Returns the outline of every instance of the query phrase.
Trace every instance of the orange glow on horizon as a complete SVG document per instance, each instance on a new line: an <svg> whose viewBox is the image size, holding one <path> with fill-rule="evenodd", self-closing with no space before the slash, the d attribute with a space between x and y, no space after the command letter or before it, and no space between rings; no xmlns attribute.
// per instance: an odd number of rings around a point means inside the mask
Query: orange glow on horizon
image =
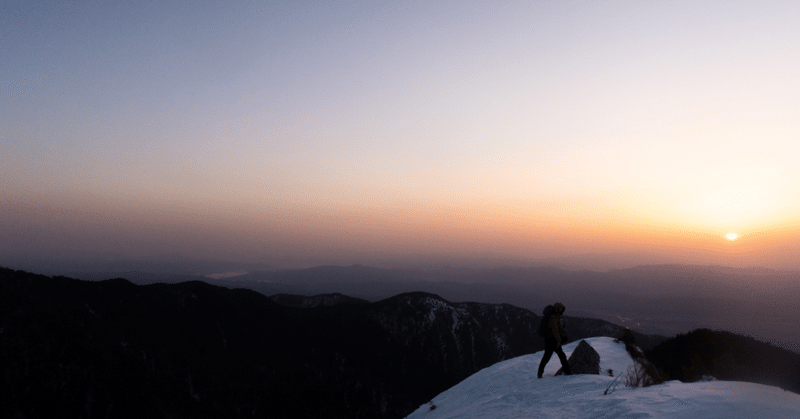
<svg viewBox="0 0 800 419"><path fill-rule="evenodd" d="M582 255L636 254L643 253L653 255L652 259L683 263L779 267L795 267L798 225L784 224L767 228L739 230L735 241L726 236L730 232L655 220L629 213L607 211L595 213L577 211L575 207L551 205L532 206L494 205L487 203L457 206L453 203L414 202L407 205L329 207L306 205L287 205L283 208L244 202L214 200L203 202L159 202L153 199L136 206L136 201L94 201L87 198L65 209L56 205L17 200L7 201L5 224L28 230L29 237L39 235L39 241L53 244L55 238L85 252L106 252L110 241L113 248L132 256L146 256L153 253L179 252L200 258L235 259L258 262L277 257L286 258L301 255L331 263L368 263L394 255L452 255L467 259L489 254L521 261Z"/></svg>

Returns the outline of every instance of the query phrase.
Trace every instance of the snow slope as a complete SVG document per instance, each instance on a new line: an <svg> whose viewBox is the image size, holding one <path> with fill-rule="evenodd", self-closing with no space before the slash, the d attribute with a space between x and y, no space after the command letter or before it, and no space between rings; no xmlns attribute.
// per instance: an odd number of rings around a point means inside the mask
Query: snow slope
<svg viewBox="0 0 800 419"><path fill-rule="evenodd" d="M622 343L615 343L612 338L598 337L585 340L600 354L601 375L553 376L561 365L555 354L547 366L544 379L537 379L536 374L543 352L522 356L495 364L476 373L433 399L432 404L424 404L407 419L482 418L755 418L800 418L800 395L775 387L742 382L712 381L693 383L670 382L646 388L626 388L622 382L607 395L602 394L614 380L606 370L611 369L614 375L624 374L633 363ZM563 347L568 358L579 342L573 342Z"/></svg>

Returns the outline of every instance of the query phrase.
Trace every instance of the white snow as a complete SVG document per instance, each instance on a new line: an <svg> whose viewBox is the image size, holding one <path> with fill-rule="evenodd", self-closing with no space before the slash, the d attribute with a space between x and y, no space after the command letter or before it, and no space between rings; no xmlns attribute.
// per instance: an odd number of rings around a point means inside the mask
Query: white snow
<svg viewBox="0 0 800 419"><path fill-rule="evenodd" d="M546 367L544 379L537 379L536 375L543 351L497 363L474 374L455 386L433 398L432 405L427 403L408 416L407 419L482 418L713 418L800 418L800 395L775 387L744 382L714 381L687 383L675 381L644 388L628 388L621 382L613 392L604 393L614 379L606 371L611 368L615 376L625 373L633 363L622 343L615 343L612 338L598 337L585 339L600 355L601 375L553 376L561 365L555 354ZM563 347L568 358L579 342L573 342Z"/></svg>

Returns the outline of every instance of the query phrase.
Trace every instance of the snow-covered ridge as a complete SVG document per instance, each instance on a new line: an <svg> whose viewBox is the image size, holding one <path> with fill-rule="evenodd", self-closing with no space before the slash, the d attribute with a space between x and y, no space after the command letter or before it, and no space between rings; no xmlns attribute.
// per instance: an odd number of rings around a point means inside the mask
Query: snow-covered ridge
<svg viewBox="0 0 800 419"><path fill-rule="evenodd" d="M543 351L518 357L497 363L478 372L441 394L409 415L406 419L483 418L574 418L590 417L613 418L746 418L760 417L779 418L800 418L800 395L775 387L743 382L713 381L693 383L670 382L645 388L628 388L623 384L613 385L614 377L623 374L634 364L623 344L606 337L584 339L600 354L601 375L580 375L564 377L553 377L560 365L556 356L549 362L543 379L536 379L536 373ZM563 346L568 357L579 342L574 342Z"/></svg>

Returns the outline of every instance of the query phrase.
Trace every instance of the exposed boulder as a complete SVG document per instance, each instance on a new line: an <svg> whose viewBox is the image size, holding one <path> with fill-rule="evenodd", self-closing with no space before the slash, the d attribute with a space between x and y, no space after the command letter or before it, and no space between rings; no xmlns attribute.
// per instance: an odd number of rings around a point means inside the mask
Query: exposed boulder
<svg viewBox="0 0 800 419"><path fill-rule="evenodd" d="M592 374L599 375L600 369L600 357L596 350L584 340L581 340L569 358L568 361L572 374ZM563 368L560 368L556 374L557 375L563 374Z"/></svg>

